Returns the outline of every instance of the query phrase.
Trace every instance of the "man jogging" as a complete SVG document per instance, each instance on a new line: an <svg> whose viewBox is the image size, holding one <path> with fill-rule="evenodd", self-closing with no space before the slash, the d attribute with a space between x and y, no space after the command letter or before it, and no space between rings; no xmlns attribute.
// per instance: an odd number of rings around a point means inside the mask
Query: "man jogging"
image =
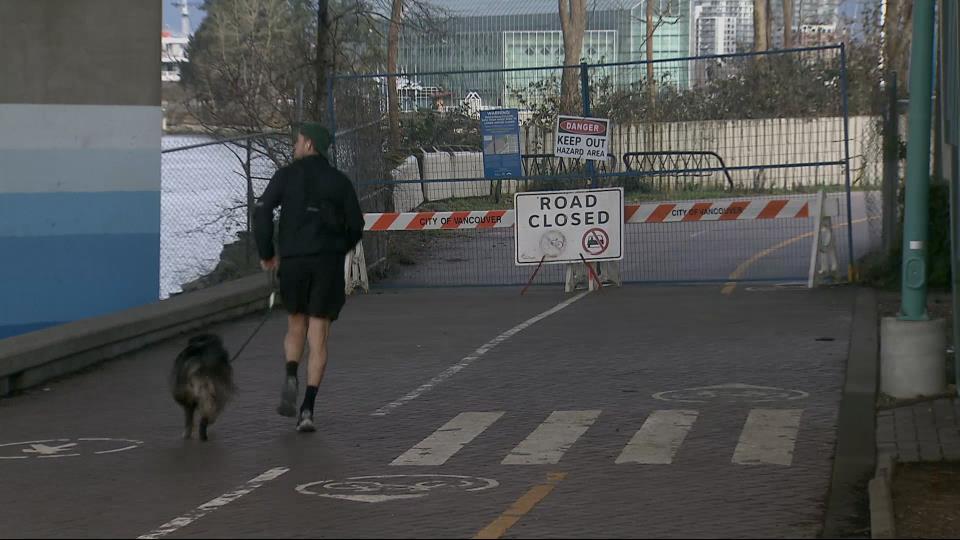
<svg viewBox="0 0 960 540"><path fill-rule="evenodd" d="M256 205L254 220L255 235L262 268L276 270L282 302L288 312L288 329L284 342L286 373L278 414L290 417L297 416L298 368L304 349L305 339L309 341L309 359L306 391L299 413L296 429L303 432L314 431L313 415L316 396L324 374L327 360L327 340L331 323L337 319L345 302L345 256L361 239L364 220L354 188L349 179L330 164L326 153L331 141L330 133L318 123L303 123L298 130L293 162L277 170ZM276 206L281 206L279 222L279 254L275 253L273 213Z"/></svg>

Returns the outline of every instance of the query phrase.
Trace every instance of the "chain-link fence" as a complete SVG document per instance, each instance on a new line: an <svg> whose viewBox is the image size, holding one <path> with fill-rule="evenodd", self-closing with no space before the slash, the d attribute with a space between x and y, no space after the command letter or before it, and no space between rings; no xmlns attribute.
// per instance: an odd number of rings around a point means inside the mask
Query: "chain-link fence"
<svg viewBox="0 0 960 540"><path fill-rule="evenodd" d="M334 80L333 114L339 127L353 130L349 141L338 140L338 155L348 152L351 163L372 165L365 170L353 169L351 176L375 202L370 211L384 212L493 210L512 207L512 194L519 191L611 186L624 187L628 203L714 201L813 200L817 190L829 192L843 274L848 262L870 250L879 238L879 194L877 116L847 114L844 48L831 46L751 54L738 54L644 62L500 70L395 74L399 115L395 123L388 122L388 74L341 76ZM698 221L627 226L627 253L620 272L626 281L701 281L805 278L808 266L813 218L772 220ZM375 246L377 261L390 282L401 285L513 284L526 281L529 271L512 266L512 231L505 229L412 232L377 232L366 235L364 247ZM521 178L493 180L484 177L480 111L509 108L518 109L523 173ZM560 112L611 119L611 133L608 160L594 164L554 156L554 124ZM554 268L540 272L540 282L559 282L562 269ZM762 252L762 262L742 267Z"/></svg>
<svg viewBox="0 0 960 540"><path fill-rule="evenodd" d="M218 140L202 135L167 136L163 138L162 163L162 195L160 297L165 298L177 293L197 289L259 271L259 262L254 241L250 234L252 203L262 192L279 164L287 163L292 152L290 135L257 134L237 138Z"/></svg>
<svg viewBox="0 0 960 540"><path fill-rule="evenodd" d="M340 104L334 117L332 110L328 110L330 122L344 127L335 131L334 165L348 176L354 183L362 210L366 213L393 211L393 207L389 206L390 198L388 193L393 191L392 187L372 184L359 181L366 178L379 178L390 168L388 164L390 157L386 154L388 134L385 107L380 104L380 88L375 84L357 84L352 93L339 95ZM368 265L368 272L375 277L386 268L388 248L388 237L382 235L371 237L365 236L363 243L365 259Z"/></svg>
<svg viewBox="0 0 960 540"><path fill-rule="evenodd" d="M259 134L222 139L204 135L176 135L163 137L162 162L162 200L160 297L163 298L259 272L259 259L252 233L252 208L276 170L292 159L292 137L288 134ZM357 108L357 115L346 118L358 122L357 127L337 132L336 162L351 178L364 177L383 170L385 157L369 137L375 136L379 142L380 121L375 112ZM363 212L387 211L381 186L356 185ZM364 242L366 258L373 272L386 261L386 239L374 237Z"/></svg>
<svg viewBox="0 0 960 540"><path fill-rule="evenodd" d="M845 80L840 46L636 63L397 75L398 122L390 123L386 75L343 76L333 80L329 116L336 129L335 162L355 183L364 213L508 210L517 191L623 186L628 204L756 201L812 200L816 190L827 190L834 210L842 264L848 260L846 165L849 151L853 248L857 257L877 246L882 235L883 118L870 114L846 115L843 94ZM249 225L249 203L261 193L278 165L290 160L291 140L287 134L255 135L221 141L203 135L164 137L161 297L260 271ZM699 221L628 225L622 275L626 281L793 280L804 276L808 265L811 218L767 220ZM371 280L398 285L480 285L524 283L530 270L513 266L513 232L509 229L470 229L466 230L366 232L363 243ZM497 180L484 179L479 111L500 108L519 109L523 176ZM609 160L592 164L553 156L553 125L560 110L580 113L611 119ZM561 282L562 267L541 269L539 283Z"/></svg>

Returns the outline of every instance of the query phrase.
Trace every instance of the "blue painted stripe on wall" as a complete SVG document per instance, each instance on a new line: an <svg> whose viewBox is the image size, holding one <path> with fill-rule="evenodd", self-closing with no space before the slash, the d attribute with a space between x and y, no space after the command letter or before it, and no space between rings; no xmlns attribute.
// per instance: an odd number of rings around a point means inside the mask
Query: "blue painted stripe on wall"
<svg viewBox="0 0 960 540"><path fill-rule="evenodd" d="M0 193L94 192L129 191L159 191L161 182L161 156L158 148L152 150L76 149L29 150L0 148Z"/></svg>
<svg viewBox="0 0 960 540"><path fill-rule="evenodd" d="M124 235L83 235L17 238L0 236L0 250L4 263L0 267L0 325L20 325L48 321L70 321L104 314L157 301L159 294L159 234L128 234Z"/></svg>
<svg viewBox="0 0 960 540"><path fill-rule="evenodd" d="M16 336L62 324L63 323L58 321L56 322L42 322L17 325L0 325L0 339Z"/></svg>
<svg viewBox="0 0 960 540"><path fill-rule="evenodd" d="M145 192L59 193L0 194L0 237L35 237L64 235L137 234L160 234L160 222L161 195L159 191Z"/></svg>

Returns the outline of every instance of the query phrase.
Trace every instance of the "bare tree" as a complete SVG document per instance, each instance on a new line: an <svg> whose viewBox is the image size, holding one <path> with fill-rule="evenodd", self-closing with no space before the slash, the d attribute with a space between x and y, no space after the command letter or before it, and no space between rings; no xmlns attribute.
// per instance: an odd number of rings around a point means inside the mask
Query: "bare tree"
<svg viewBox="0 0 960 540"><path fill-rule="evenodd" d="M295 118L293 98L298 81L308 79L310 62L304 57L305 49L301 39L309 32L302 18L307 7L305 2L294 3L283 0L236 0L231 2L213 1L205 3L208 15L194 36L189 51L191 61L183 66L183 78L194 116L212 131L225 130L253 133L284 128Z"/></svg>
<svg viewBox="0 0 960 540"><path fill-rule="evenodd" d="M788 49L795 47L795 41L793 24L794 14L794 0L782 0L783 12L783 48Z"/></svg>
<svg viewBox="0 0 960 540"><path fill-rule="evenodd" d="M559 0L559 11L563 38L564 54L564 65L571 66L579 64L582 56L583 42L586 29L587 17L586 0ZM582 106L580 95L579 70L574 68L563 69L561 84L561 113L578 114Z"/></svg>
<svg viewBox="0 0 960 540"><path fill-rule="evenodd" d="M401 143L401 138L399 120L399 100L396 77L392 74L397 73L397 65L400 33L403 16L404 0L392 0L391 18L389 24L387 52L387 61L388 81L387 87L388 95L388 109L390 132L390 148L397 151Z"/></svg>
<svg viewBox="0 0 960 540"><path fill-rule="evenodd" d="M654 0L647 0L645 14L645 19L646 35L645 40L646 58L647 62L646 67L648 91L651 102L654 98L655 94L654 64L653 66L654 52L654 35L657 27L655 26L654 19L655 12L654 7Z"/></svg>
<svg viewBox="0 0 960 540"><path fill-rule="evenodd" d="M771 28L770 7L770 0L754 0L754 52L760 52L769 50L771 38L770 32Z"/></svg>
<svg viewBox="0 0 960 540"><path fill-rule="evenodd" d="M885 70L898 72L898 78L902 81L906 80L912 39L913 2L908 0L887 0L883 26L884 52L884 62Z"/></svg>
<svg viewBox="0 0 960 540"><path fill-rule="evenodd" d="M431 4L429 0L353 0L358 2L363 1L384 1L390 4L390 16L386 20L387 26L386 69L389 74L394 75L399 72L399 45L402 33L407 29L425 35L440 37L446 33L446 23L451 16L448 12ZM387 76L389 139L390 149L398 150L403 143L400 127L400 117L398 87L396 76Z"/></svg>
<svg viewBox="0 0 960 540"><path fill-rule="evenodd" d="M192 113L212 132L224 130L252 133L284 129L298 119L301 110L320 121L327 102L327 76L343 66L349 66L351 70L373 71L382 67L382 42L374 34L381 17L378 6L371 0L209 0L204 4L207 15L194 37L189 50L191 61L183 65L183 80ZM307 103L300 103L298 98L301 87Z"/></svg>
<svg viewBox="0 0 960 540"><path fill-rule="evenodd" d="M315 55L314 65L315 73L314 119L319 119L324 117L323 113L327 88L327 77L331 64L329 56L330 35L331 31L328 6L328 0L317 0L317 25Z"/></svg>
<svg viewBox="0 0 960 540"><path fill-rule="evenodd" d="M679 15L674 14L674 2L679 0L668 0L663 9L657 9L657 4L661 3L661 0L649 0L645 6L645 12L642 19L638 18L634 19L644 23L645 31L645 37L638 47L645 51L646 59L646 78L650 92L654 91L656 80L653 61L654 57L655 33L663 24L677 24L680 19ZM651 99L654 94L650 93Z"/></svg>

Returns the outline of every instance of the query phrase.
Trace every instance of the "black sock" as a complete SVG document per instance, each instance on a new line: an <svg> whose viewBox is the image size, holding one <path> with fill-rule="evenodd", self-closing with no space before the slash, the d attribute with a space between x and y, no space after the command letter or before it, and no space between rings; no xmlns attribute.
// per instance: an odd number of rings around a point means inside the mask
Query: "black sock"
<svg viewBox="0 0 960 540"><path fill-rule="evenodd" d="M300 410L308 410L312 413L314 411L316 395L317 395L318 387L316 386L307 386L306 391L304 398L303 403Z"/></svg>
<svg viewBox="0 0 960 540"><path fill-rule="evenodd" d="M286 364L286 368L287 376L297 377L298 372L299 362L289 361Z"/></svg>

